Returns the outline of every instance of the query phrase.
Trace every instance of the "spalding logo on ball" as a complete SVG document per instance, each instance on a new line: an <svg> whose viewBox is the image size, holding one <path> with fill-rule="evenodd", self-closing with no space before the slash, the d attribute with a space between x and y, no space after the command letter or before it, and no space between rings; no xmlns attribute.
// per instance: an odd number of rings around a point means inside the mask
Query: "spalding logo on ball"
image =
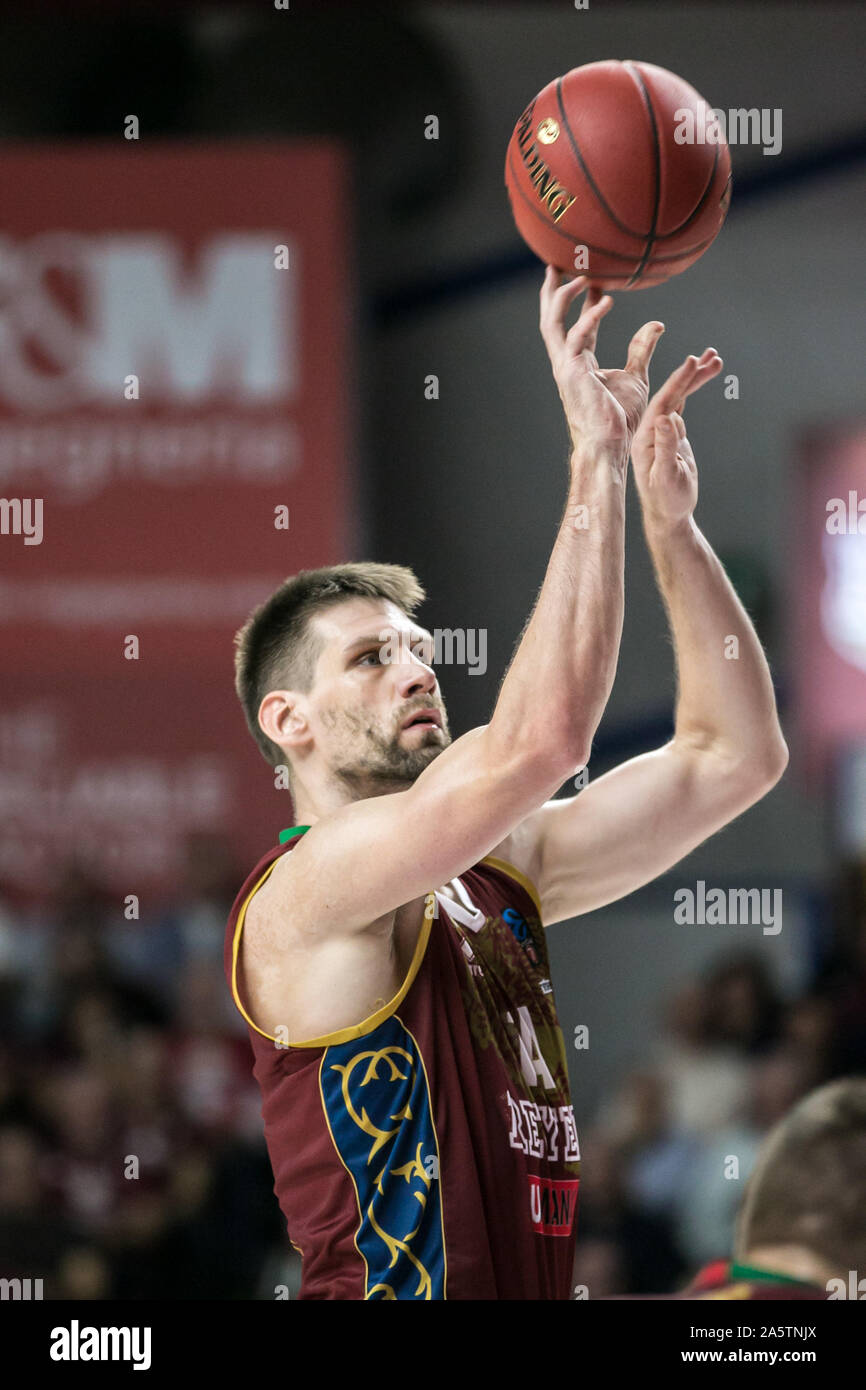
<svg viewBox="0 0 866 1390"><path fill-rule="evenodd" d="M699 260L722 228L730 199L731 179L730 152L708 105L682 78L660 67L643 62L607 60L578 67L545 87L520 116L507 149L505 180L516 225L527 244L544 261L570 274L584 274L604 290L640 289L662 283Z"/></svg>

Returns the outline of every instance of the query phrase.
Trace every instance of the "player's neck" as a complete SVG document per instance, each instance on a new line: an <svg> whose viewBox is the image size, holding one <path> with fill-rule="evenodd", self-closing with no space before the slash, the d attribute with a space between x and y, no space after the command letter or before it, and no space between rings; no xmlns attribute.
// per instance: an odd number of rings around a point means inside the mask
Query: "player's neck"
<svg viewBox="0 0 866 1390"><path fill-rule="evenodd" d="M323 786L314 789L296 786L292 796L294 812L294 824L313 825L324 816L355 802L404 790L413 785L411 781L396 778L390 781L382 779L373 779L363 785L351 786L340 780L331 779Z"/></svg>
<svg viewBox="0 0 866 1390"><path fill-rule="evenodd" d="M292 798L294 813L294 824L311 826L319 820L356 800L345 787L329 782L321 786L317 785L313 787L296 785L293 791Z"/></svg>

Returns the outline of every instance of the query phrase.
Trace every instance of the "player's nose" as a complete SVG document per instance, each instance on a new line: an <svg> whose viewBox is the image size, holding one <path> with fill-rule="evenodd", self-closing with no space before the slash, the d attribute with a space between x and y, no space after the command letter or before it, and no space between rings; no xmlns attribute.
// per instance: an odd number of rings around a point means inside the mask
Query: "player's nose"
<svg viewBox="0 0 866 1390"><path fill-rule="evenodd" d="M399 693L403 698L416 692L438 693L438 684L435 672L418 658L413 658L410 662L403 666L398 678Z"/></svg>

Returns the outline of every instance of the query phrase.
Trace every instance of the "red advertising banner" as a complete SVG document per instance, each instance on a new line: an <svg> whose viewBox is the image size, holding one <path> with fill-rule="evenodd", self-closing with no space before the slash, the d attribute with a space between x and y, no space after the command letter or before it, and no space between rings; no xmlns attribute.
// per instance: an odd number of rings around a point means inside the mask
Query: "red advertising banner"
<svg viewBox="0 0 866 1390"><path fill-rule="evenodd" d="M345 165L341 150L328 143L155 144L5 147L0 158L0 617L4 675L0 697L0 883L29 895L49 889L61 860L79 857L112 889L171 893L189 831L224 833L245 870L272 841L292 809L248 735L233 688L232 635L249 611L290 572L346 558L353 543L347 462L346 383L348 329Z"/></svg>
<svg viewBox="0 0 866 1390"><path fill-rule="evenodd" d="M789 558L795 585L793 664L801 739L809 775L817 778L844 748L866 740L866 429L865 425L843 431L831 430L818 433L807 443L797 512L798 542Z"/></svg>

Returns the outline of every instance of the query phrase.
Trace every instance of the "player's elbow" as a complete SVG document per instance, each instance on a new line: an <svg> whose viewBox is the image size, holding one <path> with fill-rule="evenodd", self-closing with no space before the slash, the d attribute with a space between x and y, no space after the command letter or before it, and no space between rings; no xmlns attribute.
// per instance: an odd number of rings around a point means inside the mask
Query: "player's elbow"
<svg viewBox="0 0 866 1390"><path fill-rule="evenodd" d="M553 774L559 776L560 784L569 779L588 764L591 751L591 736L569 726L561 730L559 736L552 737L548 735L544 742L544 755Z"/></svg>
<svg viewBox="0 0 866 1390"><path fill-rule="evenodd" d="M707 741L697 744L695 740L679 741L678 745L701 788L699 795L704 796L709 785L711 798L717 807L724 807L733 814L739 814L762 799L780 781L788 762L788 748L780 731L776 730L763 740L733 746L728 742Z"/></svg>
<svg viewBox="0 0 866 1390"><path fill-rule="evenodd" d="M789 760L789 751L785 740L780 731L776 731L764 743L755 758L756 766L756 772L761 782L766 784L767 791L780 780L786 770Z"/></svg>
<svg viewBox="0 0 866 1390"><path fill-rule="evenodd" d="M575 719L573 710L567 710L557 719L550 715L546 721L546 740L551 755L564 770L564 778L569 778L580 769L586 767L590 758L594 727L589 728L583 720Z"/></svg>
<svg viewBox="0 0 866 1390"><path fill-rule="evenodd" d="M557 792L565 782L570 781L589 761L589 747L571 739L560 741L543 740L531 753L524 765L543 791L543 800L547 800Z"/></svg>
<svg viewBox="0 0 866 1390"><path fill-rule="evenodd" d="M789 761L789 750L781 732L777 732L744 755L739 763L738 774L752 801L758 801L770 791L782 778Z"/></svg>
<svg viewBox="0 0 866 1390"><path fill-rule="evenodd" d="M591 747L591 736L566 720L561 721L549 714L540 725L524 726L517 730L500 731L494 717L488 727L488 738L493 746L498 742L510 762L534 771L541 779L560 786L588 763Z"/></svg>

